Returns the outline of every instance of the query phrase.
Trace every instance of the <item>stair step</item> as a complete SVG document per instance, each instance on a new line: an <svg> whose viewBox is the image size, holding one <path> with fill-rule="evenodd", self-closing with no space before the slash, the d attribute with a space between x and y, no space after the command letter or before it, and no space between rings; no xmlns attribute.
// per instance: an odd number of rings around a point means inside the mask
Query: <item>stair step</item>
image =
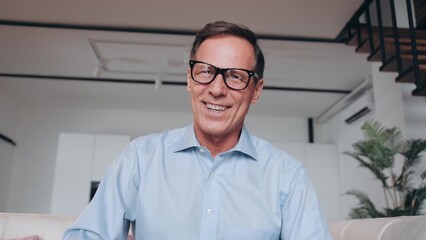
<svg viewBox="0 0 426 240"><path fill-rule="evenodd" d="M400 38L399 41L400 46L402 47L406 47L411 49L411 39L409 38ZM426 46L426 39L417 39L416 42L416 48L418 49L422 48L423 50ZM394 46L394 38L384 38L385 45ZM379 45L379 41L377 38L377 43L375 39L375 44Z"/></svg>
<svg viewBox="0 0 426 240"><path fill-rule="evenodd" d="M365 39L365 41L364 39L358 47L357 47L355 51L361 53L370 53L370 48L368 42L369 41Z"/></svg>
<svg viewBox="0 0 426 240"><path fill-rule="evenodd" d="M400 49L407 52L411 52L412 48L411 45L400 45ZM416 50L420 53L426 53L426 46L416 46ZM388 48L388 46L389 46L389 50L390 49L394 49L396 48L392 47L388 45L384 45Z"/></svg>
<svg viewBox="0 0 426 240"><path fill-rule="evenodd" d="M403 53L402 55L401 53L401 58L405 59L412 60L413 58L412 54L408 53L407 55L407 53ZM419 61L426 61L426 55L424 54L418 54L417 57Z"/></svg>
<svg viewBox="0 0 426 240"><path fill-rule="evenodd" d="M382 61L381 52L381 47L379 47L374 50L376 51L372 51L374 52L370 54L367 58L368 61L378 61L378 62Z"/></svg>
<svg viewBox="0 0 426 240"><path fill-rule="evenodd" d="M395 55L392 55L384 62L380 68L380 71L389 72L398 72L398 65L397 60ZM402 69L412 68L412 63L413 63L411 55L402 55L401 58ZM421 58L418 58L419 64L419 69L421 70L425 70L426 72L426 56L422 56Z"/></svg>
<svg viewBox="0 0 426 240"><path fill-rule="evenodd" d="M407 28L399 28L398 31L398 35L401 37L405 37L409 38L410 34L410 30ZM392 27L383 27L383 35L388 37L392 37L394 35ZM414 31L418 39L426 39L426 31L424 30L418 30L418 29ZM360 25L360 31L363 36L367 36L368 34L368 29L366 25L362 25L361 27ZM372 26L371 29L374 37L379 35L379 28L377 27ZM355 27L351 29L353 33L356 33L356 29Z"/></svg>
<svg viewBox="0 0 426 240"><path fill-rule="evenodd" d="M363 53L370 53L370 45L368 40L364 39L358 47L357 45L356 52ZM385 41L385 49L386 53L394 53L395 51L395 47L393 43L394 42ZM412 48L410 43L410 45L405 45L407 44L400 43L400 50L404 53L410 53ZM416 48L418 54L426 54L426 44L424 45L417 45ZM377 48L381 47L379 43L380 42L375 42L374 45L377 51Z"/></svg>
<svg viewBox="0 0 426 240"><path fill-rule="evenodd" d="M398 35L401 37L405 37L409 38L410 36L410 30L407 28L401 28L399 29L398 30ZM426 39L426 31L420 30L415 30L416 37L420 39ZM387 36L393 36L393 29L391 28L385 28L384 35ZM378 34L378 30L376 30L377 32ZM377 27L376 29L378 29Z"/></svg>
<svg viewBox="0 0 426 240"><path fill-rule="evenodd" d="M412 67L411 67L405 71L400 75L396 78L396 82L403 83L409 83L416 84L415 81L414 72ZM426 83L426 64L421 64L419 65L420 71L420 78L423 83ZM426 87L424 87L420 89L416 89L412 91L412 95L415 96L422 96L426 97Z"/></svg>
<svg viewBox="0 0 426 240"><path fill-rule="evenodd" d="M381 48L377 48L374 52L367 57L367 60L370 61L374 61L378 62L382 61ZM408 63L411 63L413 57L411 53L402 53L401 56L402 61L407 60ZM388 49L386 52L386 56L388 59L394 56L395 54L393 49L393 51ZM425 61L426 61L426 53L417 55L420 62Z"/></svg>
<svg viewBox="0 0 426 240"><path fill-rule="evenodd" d="M382 61L381 53L384 48L387 59L380 68L380 71L394 72L398 72L398 68L397 59L395 55L395 39L393 36L393 28L384 28L384 46L380 46L380 42L378 29L373 27L372 30L373 34L372 37L374 50L371 53L370 44L367 28L365 26L361 28L361 39L355 34L348 40L347 45L352 46L356 46L356 52L363 53L370 53L367 59L370 61ZM396 79L397 82L415 83L415 79L412 64L413 60L410 33L408 29L398 29L399 39L399 43L401 55L401 62L403 71ZM419 64L420 76L421 82L425 84L419 84L422 86L426 84L426 31L416 30L416 47ZM426 86L419 89L415 89L412 93L413 96L426 96Z"/></svg>
<svg viewBox="0 0 426 240"><path fill-rule="evenodd" d="M349 40L346 44L346 45L353 46L357 46L358 44L358 38L356 34L354 34ZM362 37L361 40L361 41L365 41L366 39L366 37Z"/></svg>
<svg viewBox="0 0 426 240"><path fill-rule="evenodd" d="M380 71L389 72L398 72L398 69L397 60L395 55L393 55L387 59L382 65L380 68ZM412 65L410 60L408 59L401 59L402 63L402 68L404 69Z"/></svg>
<svg viewBox="0 0 426 240"><path fill-rule="evenodd" d="M417 30L416 33L416 43L418 47L422 46L426 46L426 31L421 31ZM403 34L399 33L399 41L401 46L403 45L407 45L411 46L411 39L409 33L406 31L402 31ZM388 33L388 35L385 31L384 38L384 42L393 45L395 40L394 41L393 33ZM350 46L358 46L358 37L355 33L349 40L346 44ZM368 33L363 31L362 30L361 40L362 44L369 46L368 42ZM373 31L373 36L374 46L378 46L380 42L379 36L378 32ZM367 44L365 42L367 40Z"/></svg>
<svg viewBox="0 0 426 240"><path fill-rule="evenodd" d="M415 96L425 96L426 98L426 87L425 87L421 89L416 89L412 91L412 95Z"/></svg>
<svg viewBox="0 0 426 240"><path fill-rule="evenodd" d="M410 38L400 37L399 40L400 44L407 44L411 45L411 40ZM422 39L418 38L416 40L416 44L420 46L426 46L426 39ZM394 42L394 38L385 38L385 41Z"/></svg>
<svg viewBox="0 0 426 240"><path fill-rule="evenodd" d="M377 45L375 45L376 49L367 57L368 61L382 61L381 53L382 49L382 47ZM411 60L412 58L411 49L411 45L400 45L400 51L402 55L402 58L405 59ZM425 60L426 62L426 46L417 46L416 49L417 49L418 59L421 60ZM368 41L364 41L363 44L356 49L356 52L365 53L370 53L370 47ZM396 50L394 46L387 43L385 43L385 51L386 57L389 57L390 55L394 55Z"/></svg>
<svg viewBox="0 0 426 240"><path fill-rule="evenodd" d="M396 80L397 82L406 83L415 83L415 81L414 72L412 67L410 67L397 77ZM419 64L420 76L420 78L424 81L422 82L426 82L426 64Z"/></svg>

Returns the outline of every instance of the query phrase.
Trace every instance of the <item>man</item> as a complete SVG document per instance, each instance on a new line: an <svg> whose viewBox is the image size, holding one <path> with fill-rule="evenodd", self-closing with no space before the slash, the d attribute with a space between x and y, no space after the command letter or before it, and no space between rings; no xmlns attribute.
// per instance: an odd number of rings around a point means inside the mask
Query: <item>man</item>
<svg viewBox="0 0 426 240"><path fill-rule="evenodd" d="M114 163L104 178L93 200L77 221L64 235L64 239L125 239L132 221L135 238L143 240L206 240L227 239L270 240L275 239L296 240L331 239L325 221L319 208L317 196L301 163L249 133L244 126L244 119L251 105L257 102L263 87L264 57L253 32L242 26L221 21L208 24L197 33L193 46L187 74L187 89L190 96L194 118L193 124L186 127L138 138L131 143Z"/></svg>

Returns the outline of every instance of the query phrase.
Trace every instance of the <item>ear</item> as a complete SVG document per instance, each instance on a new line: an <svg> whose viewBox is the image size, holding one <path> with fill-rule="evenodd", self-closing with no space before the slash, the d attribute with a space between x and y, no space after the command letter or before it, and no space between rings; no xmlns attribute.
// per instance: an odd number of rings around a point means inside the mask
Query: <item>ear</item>
<svg viewBox="0 0 426 240"><path fill-rule="evenodd" d="M260 96L263 89L264 83L263 77L261 80L260 78L255 86L254 93L252 101L252 104L258 103L257 102Z"/></svg>

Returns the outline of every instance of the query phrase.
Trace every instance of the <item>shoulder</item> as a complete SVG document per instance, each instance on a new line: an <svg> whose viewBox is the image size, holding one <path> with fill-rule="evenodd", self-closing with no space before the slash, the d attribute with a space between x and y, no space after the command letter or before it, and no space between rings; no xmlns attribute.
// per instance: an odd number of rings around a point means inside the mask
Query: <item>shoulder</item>
<svg viewBox="0 0 426 240"><path fill-rule="evenodd" d="M183 138L184 131L182 127L178 129L166 130L162 132L149 134L135 138L129 143L119 157L117 163L122 164L131 165L137 169L141 170L147 166L147 165L155 160L162 159L166 153L174 152L175 145L179 143L179 139Z"/></svg>
<svg viewBox="0 0 426 240"><path fill-rule="evenodd" d="M269 142L263 139L250 134L251 141L256 152L256 164L258 168L267 173L266 175L271 184L278 184L277 188L280 192L281 203L284 201L285 197L292 193L297 186L302 187L307 187L310 183L307 171L302 163L284 151L278 148Z"/></svg>
<svg viewBox="0 0 426 240"><path fill-rule="evenodd" d="M130 145L133 145L134 148L140 150L144 149L148 149L161 145L173 145L180 141L185 133L185 127L181 128L164 130L163 132L153 133L138 137L131 141Z"/></svg>
<svg viewBox="0 0 426 240"><path fill-rule="evenodd" d="M263 139L250 134L250 137L256 152L256 159L258 164L268 169L271 173L271 175L276 176L278 181L282 183L286 188L290 187L289 185L297 179L301 174L305 176L306 172L304 165L298 160L293 157L283 150L278 148L269 142Z"/></svg>
<svg viewBox="0 0 426 240"><path fill-rule="evenodd" d="M250 137L255 149L256 149L257 160L263 162L273 162L290 167L298 168L303 166L301 162L293 157L283 150L278 148L271 143L267 141L252 134L250 134Z"/></svg>

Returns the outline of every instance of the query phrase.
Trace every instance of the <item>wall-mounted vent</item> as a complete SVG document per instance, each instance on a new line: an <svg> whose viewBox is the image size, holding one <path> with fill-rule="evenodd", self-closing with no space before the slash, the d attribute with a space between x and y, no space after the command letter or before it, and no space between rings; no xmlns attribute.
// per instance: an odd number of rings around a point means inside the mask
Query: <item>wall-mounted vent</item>
<svg viewBox="0 0 426 240"><path fill-rule="evenodd" d="M368 91L367 91L362 95L346 108L342 111L342 115L344 120L346 124L351 124L361 119L370 113L374 111L374 101L373 94L371 90L370 90Z"/></svg>

